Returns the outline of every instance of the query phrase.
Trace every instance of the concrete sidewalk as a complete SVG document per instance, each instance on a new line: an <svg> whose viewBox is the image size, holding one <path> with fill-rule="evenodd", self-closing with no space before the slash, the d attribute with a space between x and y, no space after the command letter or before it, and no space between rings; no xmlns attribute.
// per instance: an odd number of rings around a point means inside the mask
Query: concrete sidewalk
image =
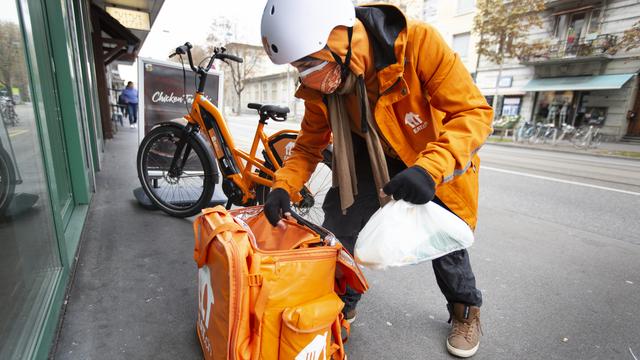
<svg viewBox="0 0 640 360"><path fill-rule="evenodd" d="M75 278L70 293L55 354L55 359L197 359L202 357L195 331L197 304L197 270L192 258L193 246L193 233L190 220L173 218L161 212L143 210L133 199L132 190L139 185L135 168L137 129L124 128L116 135L115 139L106 143L107 150L104 157L104 167L97 177L97 192L93 198L83 236Z"/></svg>
<svg viewBox="0 0 640 360"><path fill-rule="evenodd" d="M520 142L514 143L510 137L490 136L487 142L488 144L529 149L538 150L589 155L620 158L624 158L640 160L640 144L616 142L602 142L597 148L583 149L576 149L570 141L564 140L555 145L549 144L530 144L526 142Z"/></svg>

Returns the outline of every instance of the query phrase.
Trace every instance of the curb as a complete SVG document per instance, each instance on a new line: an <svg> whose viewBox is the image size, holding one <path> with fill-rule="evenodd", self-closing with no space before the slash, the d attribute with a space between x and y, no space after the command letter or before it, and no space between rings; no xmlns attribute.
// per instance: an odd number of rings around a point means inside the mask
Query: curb
<svg viewBox="0 0 640 360"><path fill-rule="evenodd" d="M503 147L507 147L525 149L558 153L574 154L578 155L600 157L604 158L623 159L629 160L640 161L640 158L609 154L604 154L587 152L568 150L561 148L555 148L551 149L525 145L511 143L507 143L495 142L488 141L484 144L490 145L494 145Z"/></svg>

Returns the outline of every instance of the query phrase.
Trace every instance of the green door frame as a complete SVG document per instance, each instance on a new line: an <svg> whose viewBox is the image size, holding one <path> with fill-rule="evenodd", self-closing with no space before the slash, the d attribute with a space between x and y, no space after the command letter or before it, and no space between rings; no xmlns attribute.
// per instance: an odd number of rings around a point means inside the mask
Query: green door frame
<svg viewBox="0 0 640 360"><path fill-rule="evenodd" d="M101 156L103 149L101 126L95 124L101 124L98 99L94 61L93 48L91 44L91 29L89 13L89 2L82 0L72 0L75 17L75 22L77 31L81 62L82 70L82 74L85 79L84 95L87 100L87 111L88 127L90 132L89 139L93 161L93 165L96 172L101 170Z"/></svg>
<svg viewBox="0 0 640 360"><path fill-rule="evenodd" d="M91 196L89 182L86 172L85 151L83 130L80 124L83 118L80 112L80 105L78 101L80 95L77 90L77 75L73 63L73 55L71 32L68 27L69 23L66 0L46 1L46 12L51 44L51 49L55 66L55 74L59 96L60 107L62 114L64 133L71 176L74 196L77 204L88 204Z"/></svg>
<svg viewBox="0 0 640 360"><path fill-rule="evenodd" d="M60 215L59 203L53 198L57 195L56 191L55 166L52 158L51 143L45 114L56 114L57 109L51 107L51 84L42 83L41 71L46 76L53 72L50 65L43 68L38 60L42 50L48 48L46 37L46 26L44 22L44 11L42 2L35 0L17 0L19 16L22 24L22 30L25 47L25 57L31 81L31 97L34 108L34 115L40 143L40 150L43 156L43 162L47 187L49 194L49 205L52 211L55 241L64 238L64 226ZM49 299L43 303L41 327L31 334L34 338L26 357L36 359L47 358L53 341L59 318L70 268L68 260L61 247L60 241L57 241L58 251L61 267L50 286Z"/></svg>

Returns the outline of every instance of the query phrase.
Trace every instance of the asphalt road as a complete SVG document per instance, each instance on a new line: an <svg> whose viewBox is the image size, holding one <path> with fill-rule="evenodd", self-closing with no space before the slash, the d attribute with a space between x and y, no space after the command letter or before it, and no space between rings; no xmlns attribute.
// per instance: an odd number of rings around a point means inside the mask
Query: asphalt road
<svg viewBox="0 0 640 360"><path fill-rule="evenodd" d="M640 162L636 161L518 149L487 145L481 152L479 225L476 234L476 242L470 253L479 288L483 291L482 321L484 333L476 359L634 359L631 352L640 353L640 234ZM444 338L448 330L447 314L429 264L385 271L366 272L373 287L363 300L350 344L350 359L366 359L375 354L382 359L447 359Z"/></svg>
<svg viewBox="0 0 640 360"><path fill-rule="evenodd" d="M635 359L640 353L640 161L548 152L488 145L481 151L479 223L474 246L469 250L479 287L483 292L482 323L485 332L476 359ZM98 189L90 212L78 266L55 357L59 359L130 359L147 358L170 359L199 359L201 355L194 333L196 310L195 297L197 284L192 256L192 229L189 221L143 210L133 203L131 191L137 184L133 157L126 157L135 152L135 133L124 130L108 145L104 169L98 176ZM430 263L384 271L366 271L372 289L363 297L347 348L350 360L369 359L448 359L444 341L449 328L445 301L436 284ZM238 145L248 147L257 121L255 116L229 119L229 125ZM295 123L270 123L266 131L273 132L284 127L297 127Z"/></svg>
<svg viewBox="0 0 640 360"><path fill-rule="evenodd" d="M482 322L484 333L476 359L632 359L640 355L640 161L512 148L488 144L481 152L479 219L475 244L470 251L478 286L483 292ZM431 265L427 264L384 271L366 271L372 289L362 300L348 347L349 359L448 359L444 340L449 328L445 302L436 284ZM250 139L254 125L253 118L243 117L229 120L231 131L239 138Z"/></svg>

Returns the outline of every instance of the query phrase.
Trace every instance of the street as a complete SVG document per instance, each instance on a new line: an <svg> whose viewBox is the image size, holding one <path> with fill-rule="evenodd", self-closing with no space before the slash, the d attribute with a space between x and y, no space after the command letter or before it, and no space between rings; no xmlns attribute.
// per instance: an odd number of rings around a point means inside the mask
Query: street
<svg viewBox="0 0 640 360"><path fill-rule="evenodd" d="M640 312L633 310L640 300L640 161L508 148L488 144L482 151L480 209L477 242L470 251L479 286L483 291L485 304L482 316L485 334L477 359L603 359L632 358L629 349L640 354ZM449 327L446 323L448 316L429 263L413 267L367 272L372 291L364 297L349 346L350 359L367 359L374 355L387 359L449 358L442 341ZM231 122L232 131L246 134L242 138L250 136L250 131L236 122Z"/></svg>
<svg viewBox="0 0 640 360"><path fill-rule="evenodd" d="M484 333L476 359L633 359L640 354L640 187L640 161L560 153L487 145L482 149L479 220L476 242L470 251L478 286L483 292L482 322ZM135 133L125 128L109 146L105 161L106 167L98 178L98 191L90 214L76 276L56 353L57 359L104 359L127 358L198 359L201 355L194 332L196 311L196 270L192 258L192 228L190 222L143 210L132 201L131 190L137 183L133 156L123 167L121 157L135 152ZM445 302L436 284L430 263L381 271L366 271L371 288L361 302L347 347L348 359L453 359L446 352L444 341L449 328ZM257 122L256 117L231 118L229 125L238 145L248 146ZM284 127L297 128L297 123L271 124L266 129L270 133Z"/></svg>
<svg viewBox="0 0 640 360"><path fill-rule="evenodd" d="M480 203L476 243L470 251L478 286L483 292L482 322L484 333L476 359L633 359L632 350L637 355L640 351L640 312L636 311L640 296L640 162L636 161L518 149L487 145L482 151ZM372 288L362 302L349 347L350 359L365 359L376 353L383 359L448 359L443 341L448 329L448 316L429 264L367 273Z"/></svg>
<svg viewBox="0 0 640 360"><path fill-rule="evenodd" d="M476 359L632 359L630 350L640 354L640 312L633 309L640 303L640 161L509 148L487 144L481 152L481 180L479 219L476 243L471 250L472 264L485 301L482 315L484 334ZM382 359L450 358L442 342L448 330L446 309L429 263L417 266L386 271L367 271L371 289L362 302L349 344L349 359L370 359L373 355ZM237 138L248 140L252 136L254 121L244 117L230 122L231 130Z"/></svg>

